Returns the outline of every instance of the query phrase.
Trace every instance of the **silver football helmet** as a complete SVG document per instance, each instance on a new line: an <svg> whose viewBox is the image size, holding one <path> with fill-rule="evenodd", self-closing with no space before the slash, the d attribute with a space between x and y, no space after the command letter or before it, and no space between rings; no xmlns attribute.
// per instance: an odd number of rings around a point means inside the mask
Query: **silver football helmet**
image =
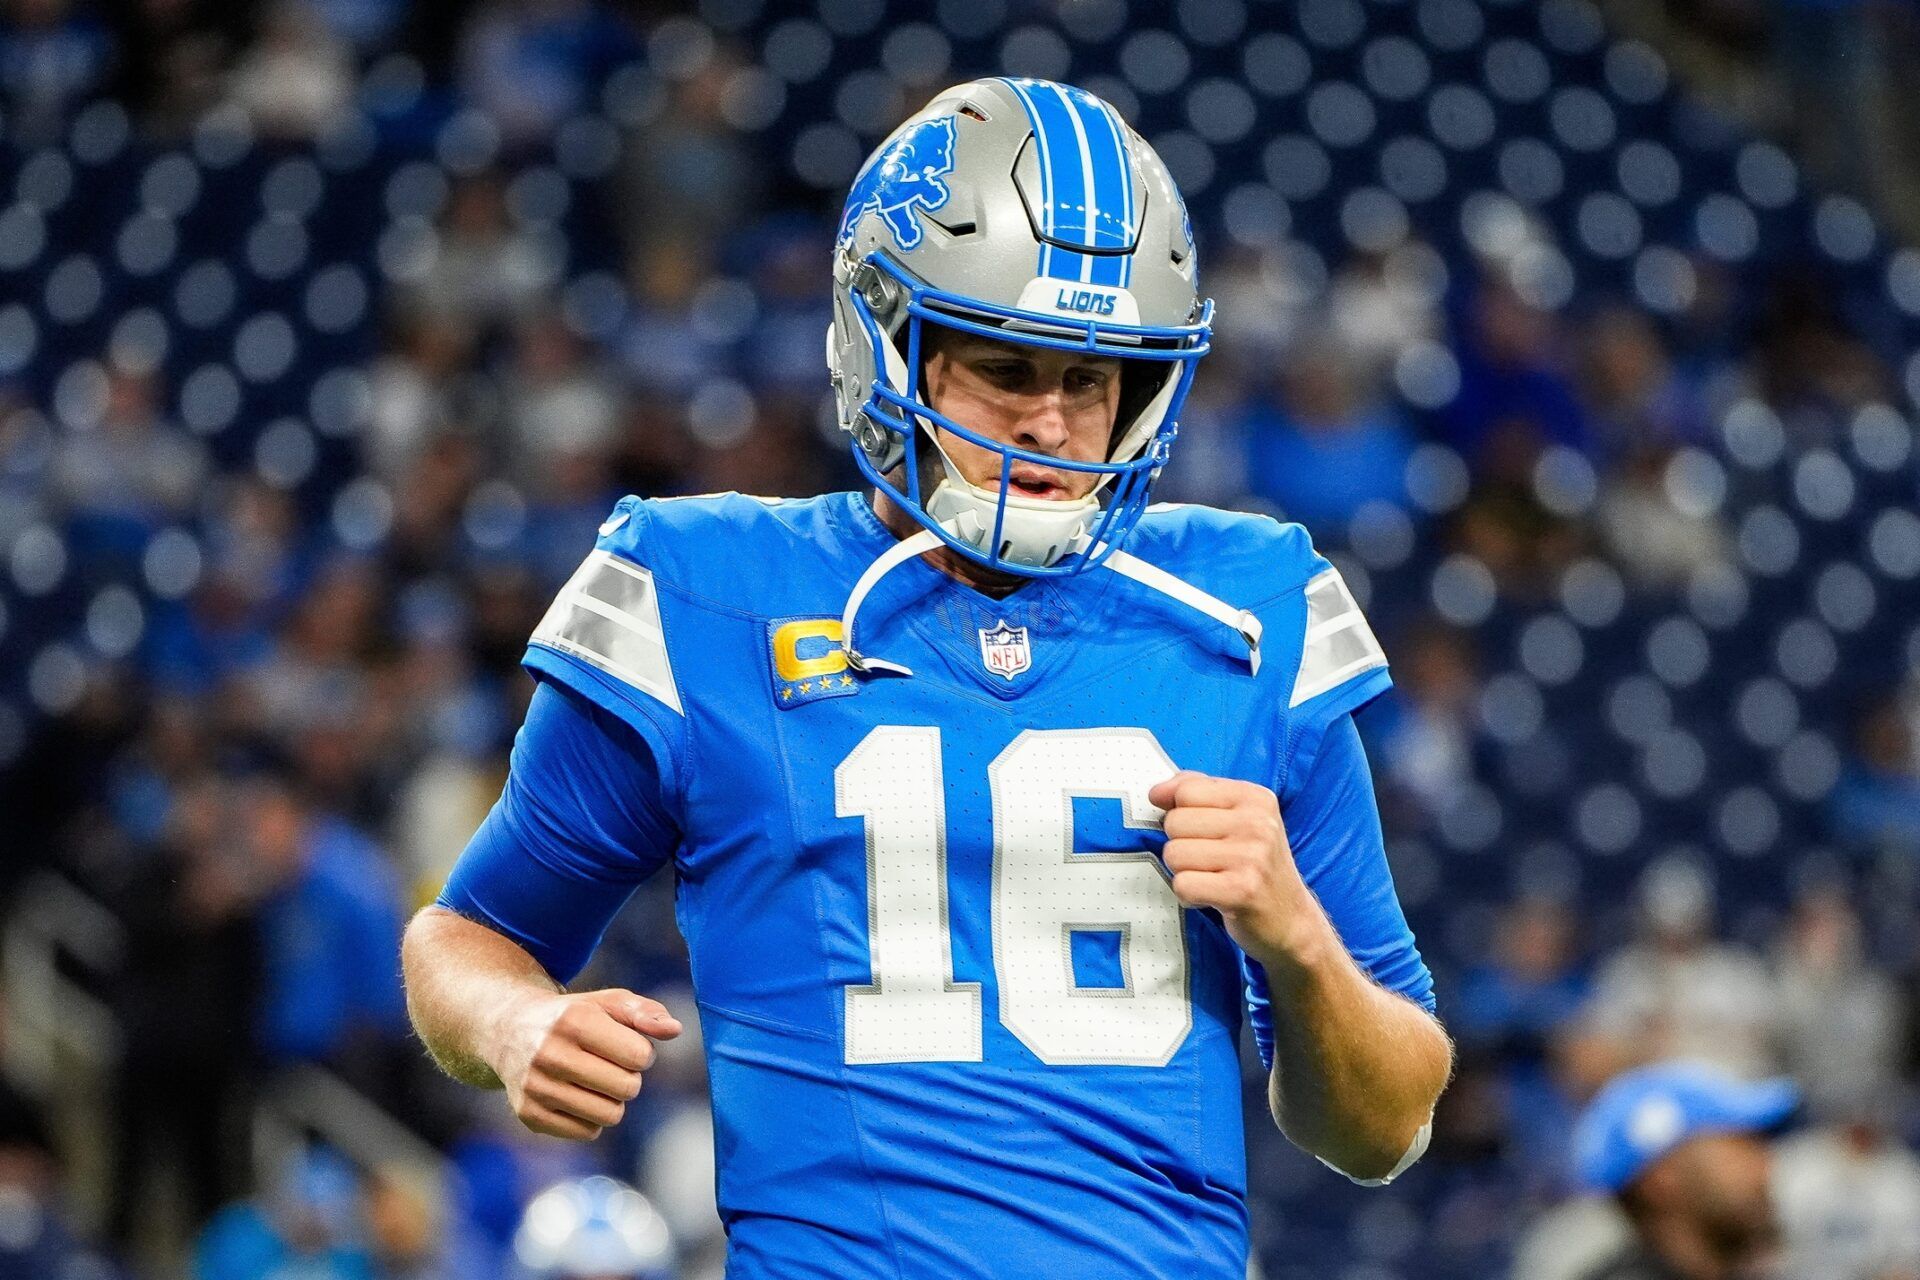
<svg viewBox="0 0 1920 1280"><path fill-rule="evenodd" d="M834 256L834 317L826 342L840 425L853 437L853 457L864 475L955 551L987 567L1030 577L1077 572L1111 554L1144 512L1151 482L1167 459L1197 362L1209 349L1212 304L1197 297L1195 248L1187 209L1160 157L1107 103L1083 90L1045 80L980 79L943 92L891 135L865 164L845 205ZM1105 462L1085 463L1049 457L988 438L932 409L922 395L923 326L929 323L1005 341L1122 358L1121 404ZM1076 502L1022 497L1009 484L1019 460L1100 476L1092 493ZM999 485L988 489L969 483L940 446L934 426L1001 456Z"/></svg>

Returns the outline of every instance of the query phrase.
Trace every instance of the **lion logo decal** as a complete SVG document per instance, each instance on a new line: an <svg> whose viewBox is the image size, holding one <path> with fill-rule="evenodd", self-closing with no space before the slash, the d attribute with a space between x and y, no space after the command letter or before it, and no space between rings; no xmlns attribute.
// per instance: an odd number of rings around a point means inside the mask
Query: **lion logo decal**
<svg viewBox="0 0 1920 1280"><path fill-rule="evenodd" d="M849 195L838 236L842 245L849 240L859 219L870 210L880 215L901 250L913 250L924 240L924 232L913 212L937 210L951 198L951 191L944 178L954 168L955 118L948 116L926 120L907 129L863 170Z"/></svg>

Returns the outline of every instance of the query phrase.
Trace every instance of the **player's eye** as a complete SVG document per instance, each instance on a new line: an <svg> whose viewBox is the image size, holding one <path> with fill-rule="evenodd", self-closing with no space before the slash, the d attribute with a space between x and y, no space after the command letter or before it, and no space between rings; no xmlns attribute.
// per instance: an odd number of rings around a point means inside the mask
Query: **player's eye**
<svg viewBox="0 0 1920 1280"><path fill-rule="evenodd" d="M1031 368L1025 362L1013 360L984 361L975 367L985 378L1002 385L1017 385L1028 377Z"/></svg>

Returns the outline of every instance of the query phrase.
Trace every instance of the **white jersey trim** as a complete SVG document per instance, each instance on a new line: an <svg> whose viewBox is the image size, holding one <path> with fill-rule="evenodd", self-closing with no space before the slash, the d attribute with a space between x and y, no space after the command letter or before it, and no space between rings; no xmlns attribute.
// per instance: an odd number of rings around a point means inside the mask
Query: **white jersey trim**
<svg viewBox="0 0 1920 1280"><path fill-rule="evenodd" d="M669 659L653 576L649 570L606 550L594 550L562 588L530 639L571 655L602 670L684 716L684 711Z"/></svg>
<svg viewBox="0 0 1920 1280"><path fill-rule="evenodd" d="M1370 669L1387 666L1387 660L1360 607L1336 569L1330 567L1309 580L1305 590L1308 609L1302 658L1288 705L1294 708Z"/></svg>

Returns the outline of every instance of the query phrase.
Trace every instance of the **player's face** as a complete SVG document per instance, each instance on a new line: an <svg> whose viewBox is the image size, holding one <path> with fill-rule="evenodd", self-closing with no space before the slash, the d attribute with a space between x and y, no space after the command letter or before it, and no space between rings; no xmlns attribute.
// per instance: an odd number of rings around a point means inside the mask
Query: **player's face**
<svg viewBox="0 0 1920 1280"><path fill-rule="evenodd" d="M1035 348L928 326L925 335L930 348L924 380L928 404L936 411L990 439L1064 460L1105 462L1119 403L1121 361L1086 353ZM1062 500L1081 498L1098 484L1098 475L1016 461L1011 476L1012 493L1023 497ZM998 454L941 430L940 443L969 482L991 491L998 488L1002 459Z"/></svg>

